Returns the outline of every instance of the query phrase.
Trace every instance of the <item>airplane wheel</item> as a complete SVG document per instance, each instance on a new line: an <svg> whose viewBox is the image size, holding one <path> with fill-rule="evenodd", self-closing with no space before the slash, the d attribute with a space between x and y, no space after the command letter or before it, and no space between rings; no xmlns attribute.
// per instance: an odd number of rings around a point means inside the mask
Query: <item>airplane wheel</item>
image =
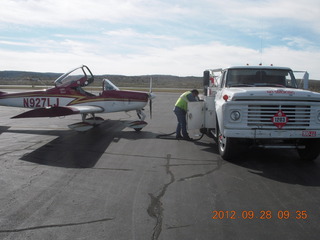
<svg viewBox="0 0 320 240"><path fill-rule="evenodd" d="M138 132L142 130L142 128L134 128L135 131Z"/></svg>

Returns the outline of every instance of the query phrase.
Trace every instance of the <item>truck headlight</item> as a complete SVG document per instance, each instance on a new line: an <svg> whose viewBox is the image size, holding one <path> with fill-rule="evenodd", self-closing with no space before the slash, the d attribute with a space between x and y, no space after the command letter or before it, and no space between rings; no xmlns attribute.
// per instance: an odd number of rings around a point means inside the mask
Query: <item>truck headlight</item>
<svg viewBox="0 0 320 240"><path fill-rule="evenodd" d="M239 111L232 111L230 114L230 116L231 120L236 121L238 121L240 119L241 115ZM318 117L319 119L319 114Z"/></svg>

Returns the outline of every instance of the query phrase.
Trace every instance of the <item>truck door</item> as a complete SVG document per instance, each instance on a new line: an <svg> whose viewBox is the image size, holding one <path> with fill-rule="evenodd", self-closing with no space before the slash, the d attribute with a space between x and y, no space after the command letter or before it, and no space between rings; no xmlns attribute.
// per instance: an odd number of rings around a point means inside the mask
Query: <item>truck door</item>
<svg viewBox="0 0 320 240"><path fill-rule="evenodd" d="M190 130L199 129L204 127L204 116L205 118L204 110L205 102L201 101L197 102L190 102L188 103L187 118L187 129Z"/></svg>
<svg viewBox="0 0 320 240"><path fill-rule="evenodd" d="M195 102L189 102L188 104L187 119L187 129L190 130L199 129L203 128L212 129L216 128L216 122L215 101L215 96L205 96L205 101Z"/></svg>
<svg viewBox="0 0 320 240"><path fill-rule="evenodd" d="M216 127L216 120L215 103L215 94L212 96L207 96L205 100L205 104L204 115L205 113L204 120L204 128L211 129L217 128Z"/></svg>

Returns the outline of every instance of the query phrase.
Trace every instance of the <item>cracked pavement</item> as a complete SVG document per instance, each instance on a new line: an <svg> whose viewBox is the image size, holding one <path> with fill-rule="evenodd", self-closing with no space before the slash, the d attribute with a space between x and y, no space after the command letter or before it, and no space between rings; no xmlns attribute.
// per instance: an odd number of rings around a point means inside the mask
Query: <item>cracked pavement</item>
<svg viewBox="0 0 320 240"><path fill-rule="evenodd" d="M76 115L63 118L13 120L9 118L21 111L21 109L0 107L0 239L97 239L134 240L201 239L315 239L320 234L319 225L320 208L318 202L320 195L320 159L310 164L299 162L296 154L291 151L253 151L233 161L224 161L218 156L216 146L211 139L204 137L198 142L191 142L157 138L157 135L172 132L177 124L172 110L178 94L172 93L158 93L153 105L153 119L148 121L149 125L139 133L125 127L125 121L135 120L135 112L100 115L107 120L100 126L85 133L77 133L68 129L66 125L79 121L80 117ZM277 213L282 210L290 211L291 219L278 219ZM260 219L261 210L273 212L272 219ZM306 211L308 215L307 219L295 219L296 211ZM243 219L243 211L252 211L256 214L254 219ZM236 219L227 218L227 211L236 213ZM213 219L215 211L222 211L224 215L220 214L220 219Z"/></svg>

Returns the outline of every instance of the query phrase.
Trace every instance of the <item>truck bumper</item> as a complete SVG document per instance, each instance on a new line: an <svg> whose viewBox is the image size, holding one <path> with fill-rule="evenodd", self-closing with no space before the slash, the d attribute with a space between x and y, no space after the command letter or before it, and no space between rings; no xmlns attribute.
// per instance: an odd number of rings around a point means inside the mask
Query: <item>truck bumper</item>
<svg viewBox="0 0 320 240"><path fill-rule="evenodd" d="M305 139L312 138L320 138L320 130L272 130L252 129L224 129L224 136L228 137L237 138L259 139L289 139L296 138L294 139L307 138Z"/></svg>

